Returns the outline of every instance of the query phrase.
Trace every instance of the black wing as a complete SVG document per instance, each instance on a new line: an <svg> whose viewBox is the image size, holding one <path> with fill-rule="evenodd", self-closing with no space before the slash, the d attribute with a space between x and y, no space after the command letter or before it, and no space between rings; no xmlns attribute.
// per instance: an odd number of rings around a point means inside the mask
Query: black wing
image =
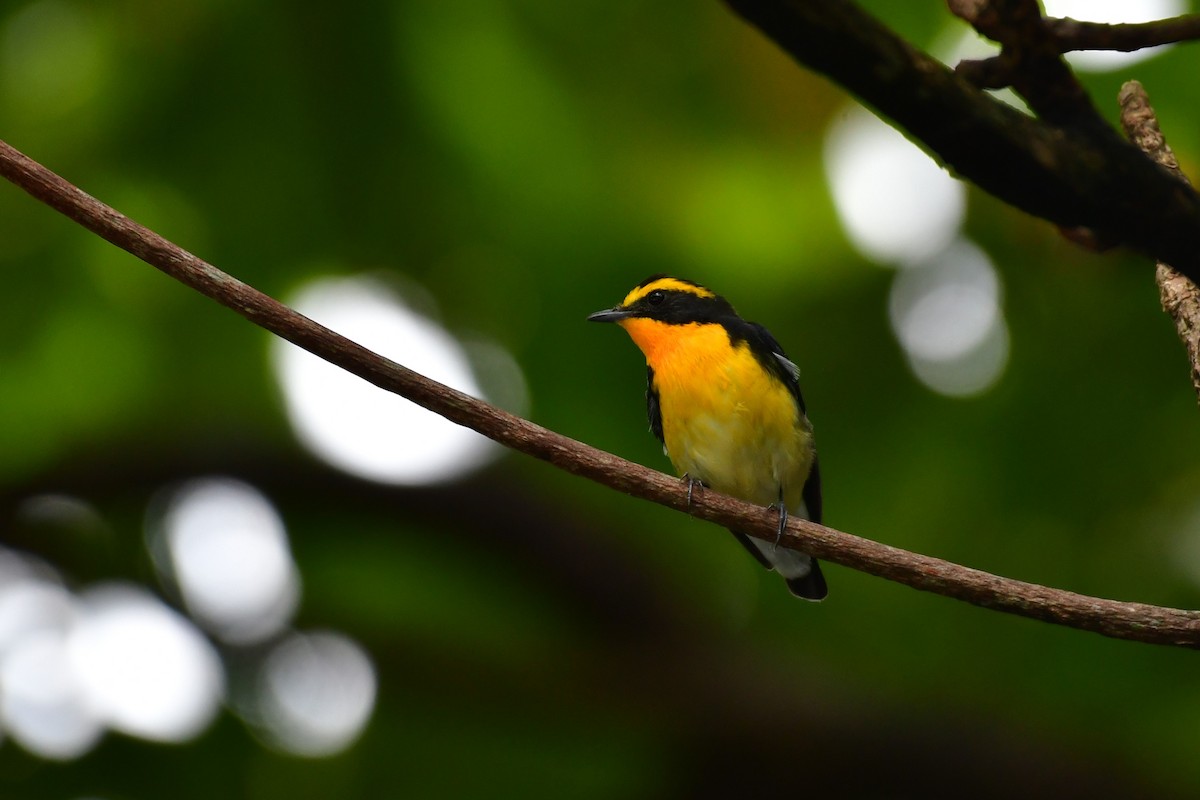
<svg viewBox="0 0 1200 800"><path fill-rule="evenodd" d="M647 366L647 383L646 392L647 414L651 431L659 441L665 444L662 425L662 420L658 392L655 386L653 369Z"/></svg>
<svg viewBox="0 0 1200 800"><path fill-rule="evenodd" d="M809 520L818 524L822 524L822 507L821 480L819 466L819 461L814 454L813 465L803 488L802 496L807 509Z"/></svg>

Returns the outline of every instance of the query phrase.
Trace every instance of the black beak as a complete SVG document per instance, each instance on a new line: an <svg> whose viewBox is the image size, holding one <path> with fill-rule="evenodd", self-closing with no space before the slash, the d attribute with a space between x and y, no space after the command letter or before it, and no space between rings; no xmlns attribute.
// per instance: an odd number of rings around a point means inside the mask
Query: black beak
<svg viewBox="0 0 1200 800"><path fill-rule="evenodd" d="M626 309L620 306L596 312L587 317L587 321L600 322L616 322L631 317L631 313Z"/></svg>

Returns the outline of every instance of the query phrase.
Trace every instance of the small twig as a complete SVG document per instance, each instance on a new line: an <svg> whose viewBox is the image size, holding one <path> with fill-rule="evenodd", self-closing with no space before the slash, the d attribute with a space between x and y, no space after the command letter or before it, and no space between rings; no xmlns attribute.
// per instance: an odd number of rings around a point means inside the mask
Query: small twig
<svg viewBox="0 0 1200 800"><path fill-rule="evenodd" d="M947 0L950 10L973 26L981 34L1001 44L1002 52L991 60L966 62L958 70L964 77L988 88L999 88L1010 84L1041 118L1052 124L1106 131L1106 125L1086 92L1062 57L1059 41L1046 23L1038 0Z"/></svg>
<svg viewBox="0 0 1200 800"><path fill-rule="evenodd" d="M1012 86L1015 72L1015 65L1011 58L1001 54L981 59L962 59L954 67L955 73L978 88L995 90L1004 89Z"/></svg>
<svg viewBox="0 0 1200 800"><path fill-rule="evenodd" d="M1056 40L1061 52L1085 50L1110 50L1127 52L1200 38L1200 14L1190 14L1167 19L1140 23L1109 24L1074 20L1070 18L1045 18L1047 28Z"/></svg>
<svg viewBox="0 0 1200 800"><path fill-rule="evenodd" d="M1160 292L1160 301L1165 312L1174 320L1178 335L1185 345L1190 361L1193 386L1200 402L1200 291L1196 284L1167 264L1160 261L1156 268L1156 279ZM1138 81L1130 80L1122 86L1118 96L1121 113L1121 122L1129 138L1158 164L1183 181L1187 179L1160 129L1157 118L1144 89Z"/></svg>
<svg viewBox="0 0 1200 800"><path fill-rule="evenodd" d="M1191 14L1152 22L1112 24L1082 21L1066 18L1043 17L1042 25L1057 53L1088 50L1132 51L1200 38L1200 14ZM1018 65L1013 58L1002 54L983 59L965 59L955 66L955 72L980 88L999 89L1014 85ZM971 19L982 16L988 0L949 0L950 9L983 32ZM984 17L984 24L994 26L992 19ZM995 38L989 33L983 33L990 38Z"/></svg>
<svg viewBox="0 0 1200 800"><path fill-rule="evenodd" d="M97 200L8 145L0 141L0 175L98 235L267 330L364 379L515 450L547 461L562 469L639 497L766 540L775 539L777 516L769 510L710 491L695 494L689 507L685 483L546 429L438 383L378 355L311 320L191 254ZM919 589L989 608L1122 639L1200 648L1200 612L1096 598L1001 577L844 533L792 516L780 545Z"/></svg>

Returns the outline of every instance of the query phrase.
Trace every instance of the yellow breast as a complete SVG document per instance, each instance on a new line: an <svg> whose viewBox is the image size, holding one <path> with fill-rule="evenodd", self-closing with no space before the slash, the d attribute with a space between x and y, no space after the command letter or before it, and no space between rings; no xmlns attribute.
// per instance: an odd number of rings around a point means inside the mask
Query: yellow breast
<svg viewBox="0 0 1200 800"><path fill-rule="evenodd" d="M789 510L799 508L803 486L813 463L814 449L810 426L785 384L762 368L744 341L731 347L727 332L718 324L668 325L647 319L632 319L621 322L644 353L655 374L667 453L678 472L696 478L720 492L763 505L779 501L780 491Z"/></svg>

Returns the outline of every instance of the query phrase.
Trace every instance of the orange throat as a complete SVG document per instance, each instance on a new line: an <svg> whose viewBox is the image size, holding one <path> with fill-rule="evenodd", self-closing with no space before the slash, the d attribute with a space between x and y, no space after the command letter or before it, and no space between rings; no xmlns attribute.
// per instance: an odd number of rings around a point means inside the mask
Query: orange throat
<svg viewBox="0 0 1200 800"><path fill-rule="evenodd" d="M617 322L629 335L646 357L647 361L652 367L669 357L671 352L679 347L689 338L690 334L701 327L696 323L690 323L683 325L672 325L655 320L633 317Z"/></svg>

